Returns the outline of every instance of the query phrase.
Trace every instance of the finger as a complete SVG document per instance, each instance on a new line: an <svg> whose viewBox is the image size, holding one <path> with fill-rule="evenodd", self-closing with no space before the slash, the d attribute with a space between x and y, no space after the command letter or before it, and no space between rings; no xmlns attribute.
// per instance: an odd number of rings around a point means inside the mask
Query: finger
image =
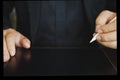
<svg viewBox="0 0 120 80"><path fill-rule="evenodd" d="M101 12L98 16L96 20L96 32L100 27L100 26L104 25L110 21L110 20L116 16L117 15L113 12L107 11L109 10L105 10Z"/></svg>
<svg viewBox="0 0 120 80"><path fill-rule="evenodd" d="M3 40L3 56L4 62L7 62L10 58L10 56L6 45L6 41L4 37Z"/></svg>
<svg viewBox="0 0 120 80"><path fill-rule="evenodd" d="M98 42L106 47L114 49L117 49L117 41L105 42L98 41Z"/></svg>
<svg viewBox="0 0 120 80"><path fill-rule="evenodd" d="M14 56L16 51L15 50L15 38L14 34L10 33L12 34L8 34L6 37L6 41L8 49L8 53L9 52L11 56Z"/></svg>
<svg viewBox="0 0 120 80"><path fill-rule="evenodd" d="M112 22L113 23L107 24L102 26L101 29L103 32L110 32L116 30L117 26L116 28L116 20Z"/></svg>
<svg viewBox="0 0 120 80"><path fill-rule="evenodd" d="M97 36L97 40L104 42L112 41L116 41L117 40L117 36L116 33L117 35L116 31L114 31L112 32L100 34Z"/></svg>
<svg viewBox="0 0 120 80"><path fill-rule="evenodd" d="M15 41L17 46L26 48L30 48L30 40L18 32L17 33L15 36Z"/></svg>
<svg viewBox="0 0 120 80"><path fill-rule="evenodd" d="M30 40L25 37L23 38L22 38L21 42L24 48L30 48Z"/></svg>

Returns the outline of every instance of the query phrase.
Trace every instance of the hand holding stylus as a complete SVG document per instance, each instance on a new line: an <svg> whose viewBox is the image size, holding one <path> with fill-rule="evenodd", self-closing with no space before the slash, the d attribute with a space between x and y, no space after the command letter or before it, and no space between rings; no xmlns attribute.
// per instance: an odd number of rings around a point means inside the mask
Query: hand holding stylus
<svg viewBox="0 0 120 80"><path fill-rule="evenodd" d="M91 43L96 40L98 35L100 34L98 33L97 32L91 40L90 43ZM109 24L116 20L116 16L108 23Z"/></svg>
<svg viewBox="0 0 120 80"><path fill-rule="evenodd" d="M96 40L98 41L96 42L98 42L104 46L115 49L117 49L117 31L116 27L117 29L116 20L116 13L115 12L111 12L111 11L106 10L102 12L101 11L100 16L99 14L96 20L96 31L95 29L96 36L95 34L93 38L90 42L90 43Z"/></svg>

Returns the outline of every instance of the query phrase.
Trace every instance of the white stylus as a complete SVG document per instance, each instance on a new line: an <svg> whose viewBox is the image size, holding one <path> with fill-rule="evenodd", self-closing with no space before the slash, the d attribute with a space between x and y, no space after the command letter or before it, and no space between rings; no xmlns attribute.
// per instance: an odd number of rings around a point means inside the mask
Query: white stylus
<svg viewBox="0 0 120 80"><path fill-rule="evenodd" d="M96 40L96 39L99 34L98 32L90 41L89 43L91 43ZM109 23L114 22L112 21L116 20L116 17L114 17Z"/></svg>

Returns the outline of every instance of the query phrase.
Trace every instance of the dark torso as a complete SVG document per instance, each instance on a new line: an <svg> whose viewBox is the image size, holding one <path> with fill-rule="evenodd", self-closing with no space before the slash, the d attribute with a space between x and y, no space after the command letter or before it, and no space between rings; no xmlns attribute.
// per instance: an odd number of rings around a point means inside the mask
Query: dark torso
<svg viewBox="0 0 120 80"><path fill-rule="evenodd" d="M32 42L32 45L36 46L47 47L72 47L87 46L89 43L89 41L92 37L92 35L94 31L95 25L94 27L95 18L102 9L97 8L99 9L93 8L97 5L93 5L95 2L92 4L90 2L88 6L87 4L88 4L89 1L84 2L83 0L78 1L79 0L74 1L34 1L36 2L32 1L24 2L25 1L16 2L16 9L18 17L18 30L22 33L30 38ZM86 8L86 5L91 9L89 10L87 12ZM96 9L98 11L92 11ZM85 2L86 4L85 6Z"/></svg>

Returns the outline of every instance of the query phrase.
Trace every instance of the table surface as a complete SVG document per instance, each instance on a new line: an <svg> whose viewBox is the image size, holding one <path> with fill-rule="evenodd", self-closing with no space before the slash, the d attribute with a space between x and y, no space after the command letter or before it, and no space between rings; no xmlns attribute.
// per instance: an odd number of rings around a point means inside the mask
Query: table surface
<svg viewBox="0 0 120 80"><path fill-rule="evenodd" d="M79 48L68 48L70 47L62 48L50 48L32 47L32 48L28 50L21 48L17 48L17 51L15 56L11 58L8 62L4 63L4 76L71 76L88 75L116 75L117 73L117 68L116 63L117 65L117 60L116 53L112 54L113 55L111 60L109 60L107 56L102 51L95 47Z"/></svg>

